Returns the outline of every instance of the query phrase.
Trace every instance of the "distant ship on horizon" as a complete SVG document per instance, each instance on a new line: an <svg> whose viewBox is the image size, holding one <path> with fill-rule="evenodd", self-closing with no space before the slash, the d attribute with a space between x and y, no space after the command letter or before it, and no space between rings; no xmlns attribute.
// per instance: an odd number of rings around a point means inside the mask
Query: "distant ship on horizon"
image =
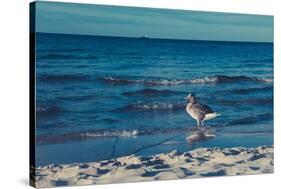
<svg viewBox="0 0 281 189"><path fill-rule="evenodd" d="M149 36L148 35L144 35L139 38L143 39L149 39Z"/></svg>

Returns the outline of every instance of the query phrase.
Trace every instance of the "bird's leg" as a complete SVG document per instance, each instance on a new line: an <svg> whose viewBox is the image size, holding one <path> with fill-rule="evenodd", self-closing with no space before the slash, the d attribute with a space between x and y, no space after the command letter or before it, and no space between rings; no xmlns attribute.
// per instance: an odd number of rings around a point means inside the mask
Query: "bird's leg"
<svg viewBox="0 0 281 189"><path fill-rule="evenodd" d="M203 125L203 120L198 120L198 128L200 131L204 131L205 129Z"/></svg>
<svg viewBox="0 0 281 189"><path fill-rule="evenodd" d="M197 127L200 127L200 120L198 118L197 123Z"/></svg>

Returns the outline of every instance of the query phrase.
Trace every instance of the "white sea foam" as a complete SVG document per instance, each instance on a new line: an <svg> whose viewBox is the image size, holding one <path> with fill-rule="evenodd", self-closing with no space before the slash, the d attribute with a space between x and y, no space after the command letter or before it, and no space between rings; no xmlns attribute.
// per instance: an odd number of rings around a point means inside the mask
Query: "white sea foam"
<svg viewBox="0 0 281 189"><path fill-rule="evenodd" d="M98 132L89 132L81 134L81 136L86 137L96 138L101 137L129 137L127 138L131 137L135 137L139 134L138 130L127 130L117 131L119 130L115 131L103 131L105 130Z"/></svg>
<svg viewBox="0 0 281 189"><path fill-rule="evenodd" d="M176 110L181 109L185 107L185 103L181 102L152 102L150 103L141 103L131 104L127 106L126 106L116 109L116 111L165 111Z"/></svg>
<svg viewBox="0 0 281 189"><path fill-rule="evenodd" d="M219 81L218 78L219 77L213 76L205 76L207 77L195 79L189 80L190 83L197 84L211 83L215 83Z"/></svg>
<svg viewBox="0 0 281 189"><path fill-rule="evenodd" d="M267 77L263 77L265 78L257 78L258 81L272 83L273 82L273 78Z"/></svg>
<svg viewBox="0 0 281 189"><path fill-rule="evenodd" d="M220 75L217 75L213 76L206 76L201 78L189 79L157 79L159 80L151 79L136 79L116 78L110 76L102 78L108 82L120 84L138 83L142 83L148 85L172 85L193 84L200 84L219 83L245 81L250 81L269 82L273 82L273 78L265 77L266 78L262 78L243 76L232 76Z"/></svg>
<svg viewBox="0 0 281 189"><path fill-rule="evenodd" d="M119 136L122 137L128 137L128 138L132 137L136 137L138 134L138 130L127 131L125 130L122 132L121 132Z"/></svg>

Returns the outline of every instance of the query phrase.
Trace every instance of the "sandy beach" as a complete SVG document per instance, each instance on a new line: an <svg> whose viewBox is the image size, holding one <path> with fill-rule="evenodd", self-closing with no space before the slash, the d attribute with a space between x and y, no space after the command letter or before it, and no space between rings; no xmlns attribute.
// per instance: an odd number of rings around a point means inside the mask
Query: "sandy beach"
<svg viewBox="0 0 281 189"><path fill-rule="evenodd" d="M79 185L100 184L126 182L133 182L159 180L205 177L212 176L220 176L243 175L267 173L273 173L273 146L261 146L256 148L244 148L240 147L228 148L199 148L192 151L181 153L174 151L167 153L163 153L151 156L137 156L133 155L121 157L114 159L96 162L78 163L59 165L50 165L36 168L36 187L43 188L56 186Z"/></svg>

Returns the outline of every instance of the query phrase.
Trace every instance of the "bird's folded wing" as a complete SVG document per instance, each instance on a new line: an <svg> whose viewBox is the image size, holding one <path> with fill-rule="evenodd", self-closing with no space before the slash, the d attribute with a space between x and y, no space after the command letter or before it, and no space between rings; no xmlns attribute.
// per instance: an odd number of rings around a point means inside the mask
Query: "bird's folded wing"
<svg viewBox="0 0 281 189"><path fill-rule="evenodd" d="M196 103L195 105L194 103L194 108L195 108L202 113L206 114L213 113L215 112L208 106L204 104Z"/></svg>

